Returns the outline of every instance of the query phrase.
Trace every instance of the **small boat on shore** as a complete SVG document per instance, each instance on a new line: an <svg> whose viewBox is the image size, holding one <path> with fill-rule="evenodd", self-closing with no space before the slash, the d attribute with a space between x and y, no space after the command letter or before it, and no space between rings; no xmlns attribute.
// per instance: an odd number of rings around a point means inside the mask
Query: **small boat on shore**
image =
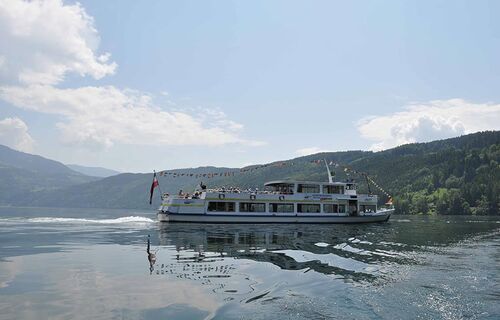
<svg viewBox="0 0 500 320"><path fill-rule="evenodd" d="M388 220L395 208L378 209L378 195L366 194L358 194L356 190L356 183L350 180L343 182L333 182L330 171L327 165L329 182L297 181L288 180L267 182L264 190L241 190L237 188L226 188L208 189L203 184L192 194L185 194L181 192L176 195L164 194L157 215L160 222L230 223L360 223L383 222Z"/></svg>

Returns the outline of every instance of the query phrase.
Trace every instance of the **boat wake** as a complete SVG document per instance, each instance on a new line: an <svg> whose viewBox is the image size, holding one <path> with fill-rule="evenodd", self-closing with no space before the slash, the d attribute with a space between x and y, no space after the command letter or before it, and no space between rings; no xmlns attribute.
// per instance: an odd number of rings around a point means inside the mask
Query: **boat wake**
<svg viewBox="0 0 500 320"><path fill-rule="evenodd" d="M45 217L32 218L28 219L29 222L38 223L60 223L83 224L150 224L156 222L149 218L137 216L128 216L112 219L96 219L74 218Z"/></svg>
<svg viewBox="0 0 500 320"><path fill-rule="evenodd" d="M55 224L89 224L112 225L147 225L155 223L155 220L146 217L136 216L125 216L127 217L122 217L110 219L99 219L77 218L53 217L20 218L14 218L0 219L0 224L1 222L8 223L32 223Z"/></svg>

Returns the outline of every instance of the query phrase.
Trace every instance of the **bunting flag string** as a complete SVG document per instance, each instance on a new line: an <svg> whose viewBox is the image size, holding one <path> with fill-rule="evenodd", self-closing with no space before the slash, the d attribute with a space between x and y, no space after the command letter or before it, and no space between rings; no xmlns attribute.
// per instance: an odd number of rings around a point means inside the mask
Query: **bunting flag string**
<svg viewBox="0 0 500 320"><path fill-rule="evenodd" d="M392 196L384 189L373 180L367 173L356 170L351 167L352 166L344 165L331 161L328 163L330 166L341 167L339 166L345 167L343 171L347 174L345 175L350 175L350 173L352 173L365 176L369 182L370 182L379 190L385 195L389 198L389 199L388 203L392 204ZM321 164L322 160L312 160L311 163Z"/></svg>
<svg viewBox="0 0 500 320"><path fill-rule="evenodd" d="M238 170L232 171L219 172L203 173L178 172L166 171L160 171L158 176L170 176L175 178L178 177L190 177L201 178L226 177L233 176L238 173L243 173L250 172L264 168L269 167L280 167L293 165L293 162L277 162L279 163L274 163L256 166L248 168L243 168Z"/></svg>
<svg viewBox="0 0 500 320"><path fill-rule="evenodd" d="M392 199L392 196L380 186L371 178L368 176L367 175L367 179L378 189L390 199Z"/></svg>
<svg viewBox="0 0 500 320"><path fill-rule="evenodd" d="M265 164L237 170L222 172L200 173L188 172L184 172L162 171L158 172L159 176L184 177L193 177L197 178L202 177L208 178L219 177L223 177L234 176L235 174L242 173L252 172L258 170L269 167L279 167L290 166L294 165L294 162L276 162L278 163ZM351 168L329 160L328 165L336 167L343 166L347 168L345 170L347 173L348 169L356 174L358 172ZM317 160L311 160L310 163L317 164L322 164L324 160L321 159Z"/></svg>
<svg viewBox="0 0 500 320"><path fill-rule="evenodd" d="M193 172L183 172L161 171L157 173L161 177L171 177L175 178L180 177L206 178L223 177L228 177L235 176L235 174L240 174L254 171L269 167L279 167L290 166L294 165L294 162L277 162L273 163L244 168L237 170L218 172L205 173ZM346 175L354 174L361 175L365 176L370 183L371 183L386 196L392 199L391 195L374 181L367 173L359 171L355 169L350 166L339 163L332 161L328 161L328 165L336 168L341 167L345 168L343 170ZM324 163L324 159L317 159L308 161L313 164L320 165Z"/></svg>

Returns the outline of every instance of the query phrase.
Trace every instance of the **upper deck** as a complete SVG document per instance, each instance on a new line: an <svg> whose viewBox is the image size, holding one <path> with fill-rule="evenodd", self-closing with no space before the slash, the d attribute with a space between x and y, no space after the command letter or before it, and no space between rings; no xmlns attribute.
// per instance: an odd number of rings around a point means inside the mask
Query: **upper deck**
<svg viewBox="0 0 500 320"><path fill-rule="evenodd" d="M356 195L356 185L353 181L341 182L328 182L306 181L279 180L275 181L271 181L264 184L264 186L272 191L277 192L283 194L308 193L313 194L337 194Z"/></svg>
<svg viewBox="0 0 500 320"><path fill-rule="evenodd" d="M346 196L352 198L357 196L356 187L356 183L352 181L340 182L333 182L303 181L281 180L266 182L264 185L264 190L254 189L242 189L235 187L222 187L197 190L191 194L182 192L177 195L171 195L175 198L186 199L205 199L209 194L208 198L221 194L239 195L243 197L247 197L253 195L296 196L293 198L307 197L311 195L319 196L323 195L330 196L328 195Z"/></svg>

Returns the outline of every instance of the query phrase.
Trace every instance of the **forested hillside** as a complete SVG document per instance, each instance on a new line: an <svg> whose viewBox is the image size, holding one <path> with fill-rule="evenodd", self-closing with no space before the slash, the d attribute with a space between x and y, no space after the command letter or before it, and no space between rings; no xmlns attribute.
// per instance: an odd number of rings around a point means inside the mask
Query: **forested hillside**
<svg viewBox="0 0 500 320"><path fill-rule="evenodd" d="M374 154L370 157L355 161L351 164L368 172L382 185L394 195L396 209L398 213L413 214L421 213L456 214L486 214L495 215L499 214L500 192L500 131L473 134L466 136L423 144L411 144Z"/></svg>

